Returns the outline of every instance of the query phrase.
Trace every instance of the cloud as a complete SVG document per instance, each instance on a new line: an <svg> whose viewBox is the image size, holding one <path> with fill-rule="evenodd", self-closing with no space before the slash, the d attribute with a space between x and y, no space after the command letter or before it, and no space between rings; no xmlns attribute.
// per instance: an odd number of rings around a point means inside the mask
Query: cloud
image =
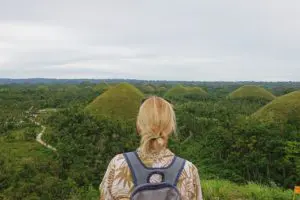
<svg viewBox="0 0 300 200"><path fill-rule="evenodd" d="M296 0L283 1L279 0L270 1L209 0L199 1L193 0L183 1L179 0L169 1L139 1L135 0L123 1L69 0L61 1L55 0L36 1L0 0L0 57L0 77L24 78L31 77L74 78L123 78L185 80L290 80L299 81L300 57L300 2Z"/></svg>

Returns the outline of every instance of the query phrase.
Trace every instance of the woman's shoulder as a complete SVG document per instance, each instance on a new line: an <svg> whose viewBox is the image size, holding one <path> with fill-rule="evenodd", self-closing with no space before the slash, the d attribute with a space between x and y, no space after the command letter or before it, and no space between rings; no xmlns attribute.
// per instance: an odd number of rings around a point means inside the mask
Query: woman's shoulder
<svg viewBox="0 0 300 200"><path fill-rule="evenodd" d="M110 160L110 165L114 167L121 167L126 166L128 165L126 160L124 156L124 154L120 153L122 154L119 154L115 155L111 161ZM194 176L193 175L194 173L198 173L198 169L197 168L191 161L187 160L185 160L184 170L187 174L188 175Z"/></svg>
<svg viewBox="0 0 300 200"><path fill-rule="evenodd" d="M198 174L198 170L196 166L190 161L186 160L185 162L184 171L187 176L194 176L197 172Z"/></svg>
<svg viewBox="0 0 300 200"><path fill-rule="evenodd" d="M110 162L110 165L116 166L120 166L125 164L126 162L126 160L123 154L118 154L114 156Z"/></svg>

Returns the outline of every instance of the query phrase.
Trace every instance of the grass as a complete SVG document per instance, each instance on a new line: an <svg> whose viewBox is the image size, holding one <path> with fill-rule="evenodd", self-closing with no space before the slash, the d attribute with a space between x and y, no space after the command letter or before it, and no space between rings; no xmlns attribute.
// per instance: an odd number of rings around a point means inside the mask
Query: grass
<svg viewBox="0 0 300 200"><path fill-rule="evenodd" d="M276 187L270 187L251 183L244 185L240 185L224 180L202 180L201 185L203 197L204 200L291 200L293 196L293 190L284 190L280 188ZM77 194L70 199L75 200L83 199L95 199L99 198L97 191L93 189L90 189L85 191L81 191L81 195ZM300 200L300 196L299 196L294 200Z"/></svg>
<svg viewBox="0 0 300 200"><path fill-rule="evenodd" d="M185 87L181 85L176 85L178 86L173 87L166 92L165 97L169 97L178 96L182 95L186 93L186 89Z"/></svg>
<svg viewBox="0 0 300 200"><path fill-rule="evenodd" d="M246 185L238 185L229 181L221 180L204 180L201 182L203 193L204 199L207 200L291 200L293 195L293 190L284 190L280 188L276 187L271 187L250 183ZM297 200L300 200L299 196Z"/></svg>
<svg viewBox="0 0 300 200"><path fill-rule="evenodd" d="M96 117L100 119L103 117L110 117L114 119L129 120L134 119L137 115L140 104L144 96L138 89L131 85L127 83L123 83L111 88L99 96L92 102L87 106L85 110L90 113Z"/></svg>
<svg viewBox="0 0 300 200"><path fill-rule="evenodd" d="M9 158L6 158L14 165L18 166L24 162L22 161L26 161L37 158L47 160L49 159L49 154L52 154L52 151L44 147L40 144L35 141L13 141L15 142L0 141L0 150L3 155L9 155Z"/></svg>
<svg viewBox="0 0 300 200"><path fill-rule="evenodd" d="M2 155L0 159L5 165L0 166L1 170L0 170L0 176L5 176L5 174L1 174L6 172L4 171L8 171L11 173L10 176L13 177L17 174L22 172L24 170L24 166L27 165L35 166L39 163L47 163L51 162L54 163L53 156L53 152L50 150L44 147L33 139L29 140L22 140L23 135L26 134L26 130L25 129L19 130L11 132L8 137L0 137L0 151Z"/></svg>
<svg viewBox="0 0 300 200"><path fill-rule="evenodd" d="M203 88L197 87L186 87L187 91L188 94L193 95L206 96L208 95L207 92L202 89Z"/></svg>
<svg viewBox="0 0 300 200"><path fill-rule="evenodd" d="M26 128L23 129L21 129L13 131L9 134L9 138L1 137L0 142L0 151L2 155L8 155L10 156L6 158L9 160L15 165L19 165L24 160L39 158L47 160L49 159L47 155L52 154L52 151L44 147L40 144L35 141L35 137L29 140L25 140L24 138L26 133ZM40 130L40 128L37 129Z"/></svg>
<svg viewBox="0 0 300 200"><path fill-rule="evenodd" d="M260 119L261 121L270 122L277 122L286 123L288 120L293 121L297 123L300 123L300 91L296 91L291 93L290 93L277 98L253 114L253 117Z"/></svg>
<svg viewBox="0 0 300 200"><path fill-rule="evenodd" d="M206 91L199 87L185 87L181 85L176 85L178 86L173 87L169 90L166 92L165 97L168 98L175 98L189 96L196 96L201 97L206 96L208 95Z"/></svg>
<svg viewBox="0 0 300 200"><path fill-rule="evenodd" d="M228 98L230 99L234 99L251 98L256 98L268 100L270 101L276 98L272 93L261 87L257 86L250 85L246 85L244 86L243 86L229 94Z"/></svg>

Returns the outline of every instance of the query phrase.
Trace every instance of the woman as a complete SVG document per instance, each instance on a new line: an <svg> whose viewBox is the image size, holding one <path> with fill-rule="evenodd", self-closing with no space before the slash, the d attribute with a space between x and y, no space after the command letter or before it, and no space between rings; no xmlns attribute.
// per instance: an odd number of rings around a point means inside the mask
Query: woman
<svg viewBox="0 0 300 200"><path fill-rule="evenodd" d="M137 150L137 155L146 167L155 168L159 168L166 167L170 165L175 155L167 148L168 140L171 134L176 132L176 117L172 105L162 98L154 96L145 100L140 107L136 123L137 128L137 132L141 138L141 142L140 146ZM112 159L100 186L100 191L101 195L100 200L128 200L134 188L133 180L130 169L123 154L119 154ZM176 185L182 200L202 200L202 192L197 168L191 163L191 162L186 161L183 168ZM162 177L157 174L150 177L150 183L156 183L161 182Z"/></svg>

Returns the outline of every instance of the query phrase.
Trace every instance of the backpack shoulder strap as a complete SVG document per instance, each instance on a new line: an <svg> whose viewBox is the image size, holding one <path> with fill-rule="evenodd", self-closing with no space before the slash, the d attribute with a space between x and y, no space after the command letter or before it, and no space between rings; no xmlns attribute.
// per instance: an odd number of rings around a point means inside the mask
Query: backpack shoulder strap
<svg viewBox="0 0 300 200"><path fill-rule="evenodd" d="M175 186L177 185L179 178L181 174L184 169L186 161L186 160L183 159L179 157L175 156L173 160L171 165L168 166L170 167L164 168L163 167L163 172L165 175L165 182L166 182Z"/></svg>
<svg viewBox="0 0 300 200"><path fill-rule="evenodd" d="M162 175L163 181L172 185L176 186L179 178L184 168L185 164L185 160L179 157L175 156L174 157L171 164L167 167L161 168L149 168L144 165L138 156L136 152L129 152L123 154L130 169L133 179L134 185L137 186L148 183L150 178L153 174L158 174Z"/></svg>
<svg viewBox="0 0 300 200"><path fill-rule="evenodd" d="M138 155L136 155L136 152L128 152L123 154L130 169L132 175L133 181L135 186L139 186L137 185L143 184L143 180L144 174L148 173L147 172L146 168L144 166L140 161L138 157Z"/></svg>

